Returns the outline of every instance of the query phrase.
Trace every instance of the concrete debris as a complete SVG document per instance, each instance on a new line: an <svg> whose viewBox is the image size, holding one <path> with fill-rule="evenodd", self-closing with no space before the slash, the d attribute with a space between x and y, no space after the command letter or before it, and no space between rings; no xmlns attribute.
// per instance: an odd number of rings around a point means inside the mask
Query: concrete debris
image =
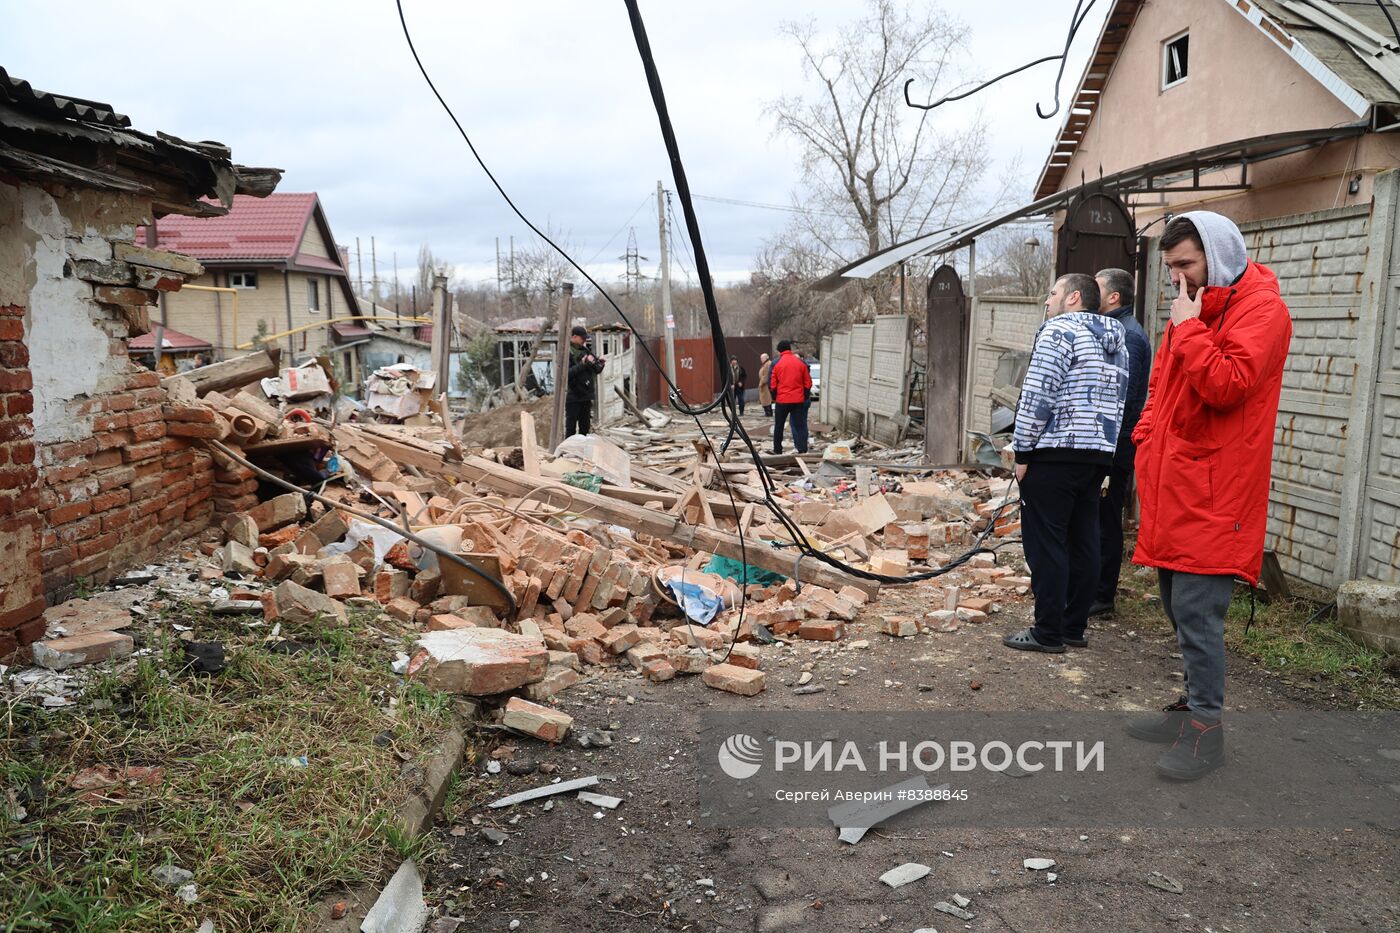
<svg viewBox="0 0 1400 933"><path fill-rule="evenodd" d="M879 880L891 888L898 888L928 876L931 872L930 866L911 862L905 863L882 874Z"/></svg>
<svg viewBox="0 0 1400 933"><path fill-rule="evenodd" d="M174 865L162 865L153 870L151 874L153 880L163 885L175 887L189 883L195 877L191 871Z"/></svg>
<svg viewBox="0 0 1400 933"><path fill-rule="evenodd" d="M595 786L599 783L599 777L596 775L566 781L562 781L510 795L490 802L487 806L494 809L506 807L538 799L576 791Z"/></svg>
<svg viewBox="0 0 1400 933"><path fill-rule="evenodd" d="M939 901L933 905L933 909L965 921L974 919L976 915L963 909L957 905L944 901Z"/></svg>
<svg viewBox="0 0 1400 933"><path fill-rule="evenodd" d="M1184 886L1178 881L1157 871L1153 871L1145 881L1150 886L1168 893L1180 895L1184 893Z"/></svg>
<svg viewBox="0 0 1400 933"><path fill-rule="evenodd" d="M1056 863L1054 859L1035 857L1032 857L1023 859L1023 867L1028 870L1046 870L1054 867Z"/></svg>
<svg viewBox="0 0 1400 933"><path fill-rule="evenodd" d="M870 829L900 813L931 800L937 792L950 790L950 784L943 784L930 789L925 776L920 775L882 789L881 799L838 804L828 809L828 818L838 827L840 840L849 844L858 843Z"/></svg>
<svg viewBox="0 0 1400 933"><path fill-rule="evenodd" d="M624 802L622 798L585 791L579 791L577 799L589 805L611 810L617 809Z"/></svg>
<svg viewBox="0 0 1400 933"><path fill-rule="evenodd" d="M410 859L401 864L363 920L360 927L361 933L419 933L428 919L429 911L423 897L423 883L414 861Z"/></svg>

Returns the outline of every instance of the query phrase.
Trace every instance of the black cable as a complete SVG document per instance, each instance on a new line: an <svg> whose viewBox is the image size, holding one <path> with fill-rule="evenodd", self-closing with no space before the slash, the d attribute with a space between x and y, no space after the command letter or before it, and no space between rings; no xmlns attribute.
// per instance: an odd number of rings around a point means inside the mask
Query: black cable
<svg viewBox="0 0 1400 933"><path fill-rule="evenodd" d="M1376 2L1385 16L1395 36L1398 45L1400 45L1400 31L1384 0L1376 0Z"/></svg>
<svg viewBox="0 0 1400 933"><path fill-rule="evenodd" d="M904 97L907 107L929 111L946 104L967 98L1007 78L1040 64L1058 60L1060 64L1055 81L1055 108L1048 113L1043 113L1038 101L1036 105L1037 115L1044 120L1053 117L1060 110L1059 89L1068 53L1074 38L1096 0L1089 0L1088 5L1083 7L1084 0L1077 0L1075 12L1061 53L1040 58L1026 63L996 76L965 92L950 95L930 104L919 104L910 99L909 88L918 79L910 78L904 84Z"/></svg>
<svg viewBox="0 0 1400 933"><path fill-rule="evenodd" d="M432 81L414 46L406 21L401 0L395 1L405 39L420 73L466 143L479 166L516 216L534 233L551 247L596 289L616 312L625 325L634 333L638 332L625 313L606 290L576 261L525 215L510 197L485 163L454 113ZM671 390L672 403L683 413L696 415L708 412L718 406L718 397L703 407L693 409L684 405L677 387L666 375L664 370L646 342L637 341Z"/></svg>
<svg viewBox="0 0 1400 933"><path fill-rule="evenodd" d="M975 553L995 551L983 546L1018 485L1013 481L1005 498L971 548L947 564L921 573L897 577L860 570L819 550L773 497L777 487L751 437L741 425L732 398L732 383L727 361L727 350L691 196L648 41L635 0L626 0L633 31L646 73L681 200L711 329L711 339L723 381L722 389L708 405L696 408L685 405L678 389L643 339L638 341L663 381L669 386L672 405L694 420L703 438L713 451L713 444L698 416L719 407L731 431L741 439L753 460L764 491L764 503L793 540L793 544L814 559L854 577L884 584L906 584L938 577L966 563ZM482 159L471 140L432 81L415 49L400 0L395 0L403 32L420 73L470 149L476 161L515 214L586 279L604 297L633 334L639 333L609 293L584 270L574 259L534 225L513 202ZM718 469L735 511L737 507L726 472ZM741 562L748 567L743 533L739 534ZM741 586L740 625L743 617L748 593Z"/></svg>

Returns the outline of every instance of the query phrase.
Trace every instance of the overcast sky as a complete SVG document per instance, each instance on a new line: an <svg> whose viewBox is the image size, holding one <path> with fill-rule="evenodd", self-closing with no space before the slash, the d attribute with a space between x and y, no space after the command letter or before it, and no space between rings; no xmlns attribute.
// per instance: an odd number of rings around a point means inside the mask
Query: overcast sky
<svg viewBox="0 0 1400 933"><path fill-rule="evenodd" d="M1 0L0 65L39 88L110 103L140 130L227 143L238 163L285 168L281 191L318 191L336 238L352 250L359 236L366 280L370 277L370 236L375 237L380 275L389 278L395 252L401 279L410 279L419 243L427 243L468 281L495 281L495 239L523 241L529 233L501 201L419 76L404 42L392 0L244 0L240 3ZM645 272L656 271L657 241L655 181L674 185L621 0L519 0L515 2L404 0L408 21L429 72L507 191L535 222L564 232L578 259L607 286L621 273L628 225L634 225ZM710 0L701 4L643 0L642 8L693 193L787 206L800 181L797 149L773 134L765 103L803 88L798 52L778 31L784 20L812 19L820 31L835 31L864 11L858 0ZM1036 100L1050 106L1054 63L1037 67L937 112L939 121L953 127L984 113L991 129L992 180L1019 164L1017 197L1027 196L1064 114L1043 122L1034 113ZM972 29L966 75L980 79L1059 50L1074 5L1066 0L944 0L941 6ZM782 211L697 200L702 235L717 280L744 280L760 241L781 229L791 216ZM1074 43L1061 96L1071 96L1109 2L1098 2Z"/></svg>

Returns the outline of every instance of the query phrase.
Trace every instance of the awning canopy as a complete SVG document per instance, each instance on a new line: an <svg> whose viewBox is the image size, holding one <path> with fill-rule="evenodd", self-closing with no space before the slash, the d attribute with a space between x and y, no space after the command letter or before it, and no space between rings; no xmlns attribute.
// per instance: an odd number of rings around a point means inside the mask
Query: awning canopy
<svg viewBox="0 0 1400 933"><path fill-rule="evenodd" d="M1260 136L1169 157L1109 175L1075 187L1063 190L1017 208L926 234L863 257L814 283L813 290L834 291L854 279L865 279L917 256L946 253L967 246L983 233L1011 222L1060 210L1084 191L1104 190L1121 196L1142 193L1163 193L1206 190L1249 189L1248 166L1367 132L1367 122L1326 128ZM1237 183L1201 184L1201 175L1238 167L1240 175Z"/></svg>

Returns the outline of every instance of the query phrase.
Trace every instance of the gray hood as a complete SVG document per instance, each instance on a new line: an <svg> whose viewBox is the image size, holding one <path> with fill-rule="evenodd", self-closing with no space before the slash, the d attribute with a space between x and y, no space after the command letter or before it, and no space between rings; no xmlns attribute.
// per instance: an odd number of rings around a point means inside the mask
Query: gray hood
<svg viewBox="0 0 1400 933"><path fill-rule="evenodd" d="M1247 254L1243 237L1235 223L1223 215L1209 211L1192 211L1177 215L1191 221L1200 235L1207 262L1207 287L1227 287L1234 284L1244 272L1247 264Z"/></svg>

